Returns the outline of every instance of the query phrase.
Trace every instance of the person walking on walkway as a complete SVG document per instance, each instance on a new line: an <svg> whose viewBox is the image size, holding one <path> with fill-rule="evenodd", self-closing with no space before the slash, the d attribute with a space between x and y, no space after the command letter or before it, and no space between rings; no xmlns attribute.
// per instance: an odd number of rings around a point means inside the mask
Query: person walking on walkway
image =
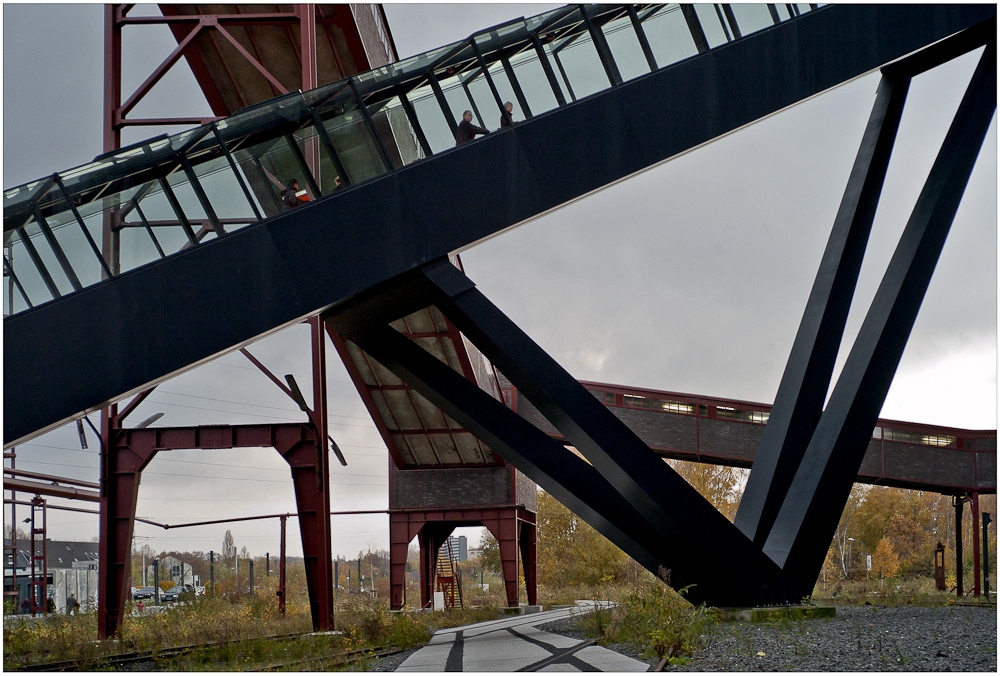
<svg viewBox="0 0 1000 676"><path fill-rule="evenodd" d="M473 115L470 110L466 110L463 114L463 119L459 124L455 135L457 147L474 139L475 135L486 135L491 132L484 128L473 125L472 122Z"/></svg>
<svg viewBox="0 0 1000 676"><path fill-rule="evenodd" d="M66 615L72 615L77 614L80 605L74 594L71 593L67 599L66 610Z"/></svg>

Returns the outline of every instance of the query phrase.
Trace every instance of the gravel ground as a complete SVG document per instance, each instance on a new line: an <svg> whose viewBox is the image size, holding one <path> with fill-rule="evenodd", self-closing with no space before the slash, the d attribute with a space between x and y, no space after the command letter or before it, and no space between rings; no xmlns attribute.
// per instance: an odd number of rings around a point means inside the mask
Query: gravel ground
<svg viewBox="0 0 1000 676"><path fill-rule="evenodd" d="M400 653L376 659L371 669L372 672L391 672L396 670L408 657L416 652L420 648L413 648Z"/></svg>
<svg viewBox="0 0 1000 676"><path fill-rule="evenodd" d="M997 618L995 609L957 606L929 608L863 606L859 607L838 607L836 618L764 623L719 623L687 665L667 666L668 671L806 671L813 672L844 671L902 671L911 672L934 671L997 672ZM574 619L542 625L544 630L580 638L585 636L574 627ZM610 649L657 665L658 659L642 658L636 651L622 645L605 645Z"/></svg>

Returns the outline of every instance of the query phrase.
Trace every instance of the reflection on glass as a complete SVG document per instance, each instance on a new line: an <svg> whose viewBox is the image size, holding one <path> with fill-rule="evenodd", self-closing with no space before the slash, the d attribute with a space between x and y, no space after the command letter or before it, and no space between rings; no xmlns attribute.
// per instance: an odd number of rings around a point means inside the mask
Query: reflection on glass
<svg viewBox="0 0 1000 676"><path fill-rule="evenodd" d="M440 86L444 94L447 103L451 111L455 117L454 123L457 125L461 120L465 110L473 110L474 114L473 124L480 126L484 126L483 121L475 116L475 110L458 76L447 76L447 73L438 74ZM453 135L451 145L454 146L454 137Z"/></svg>
<svg viewBox="0 0 1000 676"><path fill-rule="evenodd" d="M435 99L430 86L426 85L412 92L407 96L414 109L421 128L433 153L437 153L454 146L454 137L437 100Z"/></svg>
<svg viewBox="0 0 1000 676"><path fill-rule="evenodd" d="M301 189L305 189L306 183L301 167L297 161L285 137L278 137L255 145L248 149L249 153L256 162L260 170L261 179L254 181L254 188L263 192L269 192L271 200L275 207L275 212L268 214L273 215L280 212L280 193L293 178L298 181ZM241 150L240 157L246 156Z"/></svg>
<svg viewBox="0 0 1000 676"><path fill-rule="evenodd" d="M556 108L558 103L548 79L534 49L528 49L511 58L511 65L522 91L530 106L532 115L537 115ZM564 94L568 100L568 95Z"/></svg>
<svg viewBox="0 0 1000 676"><path fill-rule="evenodd" d="M700 22L710 48L714 48L729 41L726 31L721 23L720 15L714 5L696 4L694 6L696 14Z"/></svg>
<svg viewBox="0 0 1000 676"><path fill-rule="evenodd" d="M30 255L21 237L21 231L9 233L10 239L8 247L10 253L8 259L16 276L22 285L31 303L37 305L52 299L52 294Z"/></svg>
<svg viewBox="0 0 1000 676"><path fill-rule="evenodd" d="M343 114L328 120L324 120L324 124L338 155L348 174L349 184L356 184L384 173L384 165L374 141L371 137L356 106L347 107Z"/></svg>
<svg viewBox="0 0 1000 676"><path fill-rule="evenodd" d="M546 46L546 50L559 66L559 70L568 84L569 89L575 101L600 91L610 88L610 82L589 34L583 33L566 42L558 40Z"/></svg>
<svg viewBox="0 0 1000 676"><path fill-rule="evenodd" d="M407 125L405 112L398 97L394 97L381 103L375 108L369 108L369 112L375 131L388 155L394 169L399 168L408 162L404 161L404 157L409 157L411 163L416 153L411 135L408 146L404 149L399 147L396 141L396 133L393 127L393 119L398 126L401 122ZM407 139L401 135L401 140L405 143Z"/></svg>
<svg viewBox="0 0 1000 676"><path fill-rule="evenodd" d="M674 3L661 8L642 22L642 27L649 43L659 68L662 68L697 54L697 48L693 38L679 6Z"/></svg>
<svg viewBox="0 0 1000 676"><path fill-rule="evenodd" d="M731 7L741 34L745 36L751 33L775 25L766 4L745 4L733 3Z"/></svg>
<svg viewBox="0 0 1000 676"><path fill-rule="evenodd" d="M626 16L604 24L602 29L623 81L627 81L650 72L649 66L644 54L630 18Z"/></svg>
<svg viewBox="0 0 1000 676"><path fill-rule="evenodd" d="M194 170L205 193L210 199L213 210L224 225L225 232L232 232L250 223L257 222L250 204L228 162L223 156L214 160L196 166Z"/></svg>
<svg viewBox="0 0 1000 676"><path fill-rule="evenodd" d="M141 266L145 264L159 259L159 254L144 227L136 226L129 226L121 229L119 236L120 258L120 271L124 272ZM179 226L173 229L180 231Z"/></svg>
<svg viewBox="0 0 1000 676"><path fill-rule="evenodd" d="M485 77L481 74L466 84L474 102L474 107L483 121L482 127L492 130L499 128L500 109Z"/></svg>
<svg viewBox="0 0 1000 676"><path fill-rule="evenodd" d="M181 211L196 232L204 228L211 229L212 225L203 206L184 172L178 171L170 175L167 179L169 185L180 206Z"/></svg>
<svg viewBox="0 0 1000 676"><path fill-rule="evenodd" d="M57 257L47 238L43 236L37 223L33 221L24 227L23 232L26 233L39 256L61 295L64 295L73 291L73 287L59 262Z"/></svg>
<svg viewBox="0 0 1000 676"><path fill-rule="evenodd" d="M99 260L95 256L78 222L69 210L50 216L47 221L55 238L65 255L71 269L84 287L102 280L102 271Z"/></svg>
<svg viewBox="0 0 1000 676"><path fill-rule="evenodd" d="M192 246L186 234L179 225L170 225L162 224L151 228L157 241L166 253L168 255L184 250ZM138 244L136 248L144 248ZM134 232L135 228L129 231Z"/></svg>

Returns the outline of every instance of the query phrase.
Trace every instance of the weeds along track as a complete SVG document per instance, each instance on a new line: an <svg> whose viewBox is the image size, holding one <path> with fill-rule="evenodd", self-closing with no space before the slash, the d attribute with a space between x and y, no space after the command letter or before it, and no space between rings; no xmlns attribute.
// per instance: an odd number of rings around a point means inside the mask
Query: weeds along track
<svg viewBox="0 0 1000 676"><path fill-rule="evenodd" d="M124 653L92 658L26 664L12 667L5 665L5 671L51 672L89 670L95 669L108 670L130 665L166 663L173 659L205 650L210 650L258 641L274 642L295 640L314 635L311 633L297 633L261 637L231 641L220 641L182 646L162 648L154 650ZM256 665L252 669L260 671L269 671L307 665L317 668L322 665L332 666L357 662L372 658L382 657L403 651L395 646L375 646L344 651L318 657L292 659L280 662L273 662Z"/></svg>
<svg viewBox="0 0 1000 676"><path fill-rule="evenodd" d="M301 670L315 671L325 667L339 666L363 661L367 659L384 657L402 652L404 649L393 646L381 646L370 648L356 649L320 657L292 660L285 662L275 663L254 667L258 671L270 671L300 667L309 667Z"/></svg>

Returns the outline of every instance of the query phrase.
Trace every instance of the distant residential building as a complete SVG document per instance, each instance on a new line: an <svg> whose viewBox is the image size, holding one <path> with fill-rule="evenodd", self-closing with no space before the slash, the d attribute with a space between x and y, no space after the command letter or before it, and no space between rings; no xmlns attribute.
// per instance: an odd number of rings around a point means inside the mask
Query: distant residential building
<svg viewBox="0 0 1000 676"><path fill-rule="evenodd" d="M54 600L57 612L64 612L68 595L73 594L80 604L82 612L96 608L98 593L98 543L46 540L47 572L47 596ZM18 539L16 560L10 549L5 549L7 555L4 564L4 591L13 591L15 578L17 578L17 608L22 599L29 595L29 580L31 573L30 541ZM42 556L41 543L36 546L36 555ZM36 573L40 573L41 564L36 561ZM9 546L12 542L5 537L5 545Z"/></svg>

